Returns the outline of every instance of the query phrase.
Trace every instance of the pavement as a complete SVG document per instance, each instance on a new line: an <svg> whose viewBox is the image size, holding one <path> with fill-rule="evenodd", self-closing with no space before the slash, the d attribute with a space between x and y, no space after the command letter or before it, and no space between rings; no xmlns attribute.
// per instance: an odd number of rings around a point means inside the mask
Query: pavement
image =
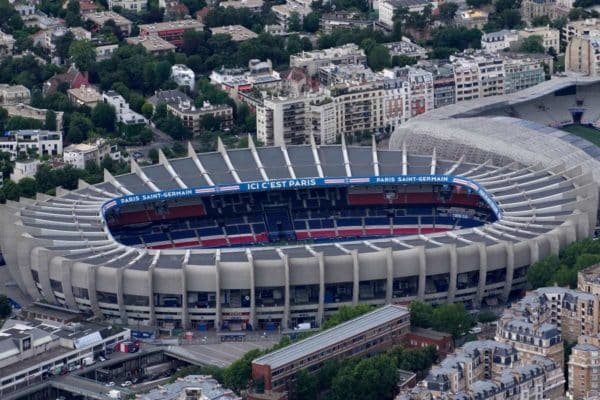
<svg viewBox="0 0 600 400"><path fill-rule="evenodd" d="M191 356L197 359L199 363L216 366L222 368L229 366L235 361L251 350L256 349L264 350L273 346L277 341L265 340L258 342L231 342L212 344L195 344L175 346L170 347L175 351L181 351L186 352L188 356Z"/></svg>

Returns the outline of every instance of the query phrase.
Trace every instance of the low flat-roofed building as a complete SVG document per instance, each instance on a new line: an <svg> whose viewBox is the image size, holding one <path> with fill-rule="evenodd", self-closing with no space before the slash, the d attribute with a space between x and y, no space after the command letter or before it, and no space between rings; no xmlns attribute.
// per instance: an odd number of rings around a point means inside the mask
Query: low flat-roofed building
<svg viewBox="0 0 600 400"><path fill-rule="evenodd" d="M232 41L236 42L240 42L259 37L256 33L245 27L241 25L229 25L227 26L216 27L210 28L213 35L221 34L225 34L230 36Z"/></svg>
<svg viewBox="0 0 600 400"><path fill-rule="evenodd" d="M118 122L127 125L143 125L148 123L147 119L140 114L130 109L130 107L126 100L118 93L115 91L109 91L104 93L103 94L103 101L111 105L115 108L117 119Z"/></svg>
<svg viewBox="0 0 600 400"><path fill-rule="evenodd" d="M111 157L117 160L120 159L120 153L116 145L112 145L112 146L103 139L99 139L94 142L86 143L72 144L64 148L63 155L64 162L73 166L81 169L85 168L88 162L92 162L98 164L107 157Z"/></svg>
<svg viewBox="0 0 600 400"><path fill-rule="evenodd" d="M80 321L85 315L81 312L77 310L65 308L57 305L53 305L39 302L35 302L30 305L22 309L19 314L19 319L31 320L35 320L43 322L66 324Z"/></svg>
<svg viewBox="0 0 600 400"><path fill-rule="evenodd" d="M285 390L286 382L294 378L295 374L302 369L314 372L328 359L341 359L349 357L359 357L367 354L371 354L379 350L389 349L392 345L400 343L403 336L408 332L410 325L410 314L407 308L396 305L387 305L349 321L256 359L252 363L252 376L254 380L263 379L265 384L265 390L281 391Z"/></svg>
<svg viewBox="0 0 600 400"><path fill-rule="evenodd" d="M37 130L15 130L5 132L3 136L0 136L0 151L9 152L14 159L21 153L27 153L27 149L36 149L38 156L53 156L62 154L63 150L63 146L62 133L57 131Z"/></svg>
<svg viewBox="0 0 600 400"><path fill-rule="evenodd" d="M120 7L123 11L136 12L141 12L147 8L147 0L109 0L108 2L109 10L113 10L114 7Z"/></svg>
<svg viewBox="0 0 600 400"><path fill-rule="evenodd" d="M67 92L70 101L75 104L79 106L87 106L91 108L95 107L98 103L102 102L102 95L96 88L91 86L84 85L78 88L69 89Z"/></svg>
<svg viewBox="0 0 600 400"><path fill-rule="evenodd" d="M418 60L425 59L428 57L426 49L412 42L409 38L403 37L401 41L396 42L386 43L384 45L388 50L391 57L398 56L405 56L414 58Z"/></svg>
<svg viewBox="0 0 600 400"><path fill-rule="evenodd" d="M16 161L14 166L13 171L10 175L11 180L17 183L24 178L33 178L37 172L40 164L40 161L36 159L31 159L27 160L21 161Z"/></svg>
<svg viewBox="0 0 600 400"><path fill-rule="evenodd" d="M39 121L44 124L45 124L48 112L53 112L55 116L56 124L56 130L62 131L63 126L63 111L57 111L45 109L41 109L33 107L27 104L21 104L14 105L5 105L4 107L7 111L10 116L15 116L32 119Z"/></svg>
<svg viewBox="0 0 600 400"><path fill-rule="evenodd" d="M175 51L176 46L160 37L156 36L138 36L136 37L131 37L127 39L127 43L134 45L139 45L143 46L146 51L151 54L156 55L164 55Z"/></svg>
<svg viewBox="0 0 600 400"><path fill-rule="evenodd" d="M225 8L231 7L232 8L240 9L244 8L254 12L261 12L264 4L264 0L230 0L224 1L219 3L219 6Z"/></svg>
<svg viewBox="0 0 600 400"><path fill-rule="evenodd" d="M165 385L158 389L154 389L147 393L138 395L136 398L142 400L180 400L184 399L189 400L241 400L241 397L237 396L232 390L224 388L211 376L198 375L190 375L177 379L175 382Z"/></svg>
<svg viewBox="0 0 600 400"><path fill-rule="evenodd" d="M0 375L2 379L0 383L0 393L4 395L15 391L31 382L38 381L43 374L56 375L82 367L86 358L93 357L113 347L119 342L130 340L130 330L112 326L108 326L90 322L78 322L65 325L35 321L10 320L6 321L0 330Z"/></svg>
<svg viewBox="0 0 600 400"><path fill-rule="evenodd" d="M26 87L22 85L16 85L0 84L0 106L23 104L29 104L31 100L31 95L30 90Z"/></svg>
<svg viewBox="0 0 600 400"><path fill-rule="evenodd" d="M337 29L367 28L372 27L374 21L364 14L355 12L341 11L324 14L320 17L320 27L323 32L330 33Z"/></svg>
<svg viewBox="0 0 600 400"><path fill-rule="evenodd" d="M451 334L435 331L435 330L416 327L411 327L411 329L403 339L404 346L415 348L419 348L431 345L435 347L440 357L443 358L448 354L454 352L454 341Z"/></svg>
<svg viewBox="0 0 600 400"><path fill-rule="evenodd" d="M97 12L86 14L85 17L88 20L92 21L96 26L101 28L105 25L107 21L112 20L115 22L116 26L120 29L124 36L130 36L132 27L132 22L126 18L117 13L113 11L103 11L101 12Z"/></svg>
<svg viewBox="0 0 600 400"><path fill-rule="evenodd" d="M205 25L197 20L191 19L187 20L183 20L139 25L139 36L152 35L157 36L177 46L181 45L183 42L183 35L186 30L202 31Z"/></svg>

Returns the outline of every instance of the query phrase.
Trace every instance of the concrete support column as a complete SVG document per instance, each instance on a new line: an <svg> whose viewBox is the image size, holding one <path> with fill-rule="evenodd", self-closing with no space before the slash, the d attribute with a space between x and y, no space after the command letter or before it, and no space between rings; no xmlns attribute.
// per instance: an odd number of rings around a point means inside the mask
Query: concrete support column
<svg viewBox="0 0 600 400"><path fill-rule="evenodd" d="M92 311L96 317L102 318L103 314L99 306L97 297L96 288L96 275L97 265L88 265L86 269L87 270L88 284L88 294L91 307Z"/></svg>
<svg viewBox="0 0 600 400"><path fill-rule="evenodd" d="M418 291L418 299L423 301L425 297L426 279L426 266L425 247L423 246L418 247L419 252L418 256L419 260L419 268Z"/></svg>
<svg viewBox="0 0 600 400"><path fill-rule="evenodd" d="M63 259L61 263L61 280L63 291L64 296L65 294L65 300L68 307L75 310L79 310L79 309L74 297L72 287L71 268L73 264L72 260Z"/></svg>
<svg viewBox="0 0 600 400"><path fill-rule="evenodd" d="M257 327L256 320L256 300L255 279L255 275L254 260L252 256L250 251L247 251L249 263L250 277L250 311L249 320L253 327Z"/></svg>
<svg viewBox="0 0 600 400"><path fill-rule="evenodd" d="M559 234L556 230L552 230L554 231L549 232L546 237L547 237L550 245L550 251L552 255L558 255L558 254L560 250L560 245Z"/></svg>
<svg viewBox="0 0 600 400"><path fill-rule="evenodd" d="M385 254L386 260L386 296L385 300L386 304L391 304L393 297L393 280L394 276L393 256L391 246L383 250Z"/></svg>
<svg viewBox="0 0 600 400"><path fill-rule="evenodd" d="M37 264L42 266L42 268L38 268L39 283L41 286L43 292L43 296L46 301L52 304L58 304L53 292L50 281L49 258L49 251L44 248L38 248L37 255L38 260ZM19 248L21 245L19 242Z"/></svg>
<svg viewBox="0 0 600 400"><path fill-rule="evenodd" d="M352 301L354 305L358 304L359 297L360 283L359 265L358 258L358 251L354 249L351 253L353 264L353 294Z"/></svg>
<svg viewBox="0 0 600 400"><path fill-rule="evenodd" d="M514 274L515 263L514 244L511 242L504 242L506 254L506 281L502 296L504 302L508 300L512 287Z"/></svg>
<svg viewBox="0 0 600 400"><path fill-rule="evenodd" d="M116 289L117 299L121 321L121 324L128 324L127 313L125 308L124 297L123 281L124 273L124 268L118 268L116 275ZM149 287L152 289L152 286ZM150 301L152 302L152 298Z"/></svg>
<svg viewBox="0 0 600 400"><path fill-rule="evenodd" d="M6 255L13 252L4 252L5 260L9 269L9 272L12 278L18 277L15 280L26 286L24 292L29 294L34 299L39 300L42 296L33 279L32 270L32 266L36 266L38 270L43 268L39 268L40 260L36 251L31 251L31 249L22 248L23 251L19 250L13 264L8 264L9 262L8 258L13 258ZM11 272L11 266L16 268L16 272ZM6 249L13 248L15 247L4 247ZM18 247L18 246L19 242L14 245ZM44 268L48 268L46 265Z"/></svg>
<svg viewBox="0 0 600 400"><path fill-rule="evenodd" d="M187 263L189 255L189 250L188 250L184 259L181 270L182 299L182 325L184 329L191 329L191 324L189 316L188 296L187 294L188 290L187 279Z"/></svg>
<svg viewBox="0 0 600 400"><path fill-rule="evenodd" d="M485 244L481 243L477 243L477 246L479 254L479 278L477 296L476 303L479 307L485 295L486 280L487 272L487 253Z"/></svg>
<svg viewBox="0 0 600 400"><path fill-rule="evenodd" d="M529 241L530 255L530 261L529 265L532 265L539 261L540 258L539 253L539 244L537 240L531 240Z"/></svg>
<svg viewBox="0 0 600 400"><path fill-rule="evenodd" d="M215 265L215 286L216 302L215 307L216 305L216 310L215 327L216 331L221 331L221 322L222 318L221 311L221 299L220 276L220 262L217 258Z"/></svg>
<svg viewBox="0 0 600 400"><path fill-rule="evenodd" d="M325 281L324 262L324 258L323 253L317 253L318 266L319 270L319 298L317 314L317 321L320 326L323 321L324 317L324 310L325 288Z"/></svg>
<svg viewBox="0 0 600 400"><path fill-rule="evenodd" d="M156 316L154 300L154 274L153 274L155 266L154 261L148 269L148 279L150 291L149 296L149 326L156 326L157 322L156 321ZM158 257L155 257L155 261L156 259Z"/></svg>
<svg viewBox="0 0 600 400"><path fill-rule="evenodd" d="M288 255L284 254L282 258L284 269L284 314L282 324L283 328L288 328L289 323L290 319L290 273L289 260Z"/></svg>
<svg viewBox="0 0 600 400"><path fill-rule="evenodd" d="M456 293L457 281L457 251L455 245L448 245L448 250L450 262L450 279L448 293L448 302L450 303L454 302L455 297Z"/></svg>

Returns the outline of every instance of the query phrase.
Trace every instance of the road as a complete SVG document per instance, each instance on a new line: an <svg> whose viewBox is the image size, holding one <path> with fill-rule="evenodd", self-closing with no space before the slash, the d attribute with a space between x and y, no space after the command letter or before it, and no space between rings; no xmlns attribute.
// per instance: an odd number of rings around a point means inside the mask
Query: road
<svg viewBox="0 0 600 400"><path fill-rule="evenodd" d="M216 366L221 368L229 366L236 360L240 358L249 351L255 349L265 349L273 346L277 342L268 340L257 342L231 342L212 344L196 344L176 346L171 347L173 352L182 351L188 356L192 356L199 362L204 364Z"/></svg>

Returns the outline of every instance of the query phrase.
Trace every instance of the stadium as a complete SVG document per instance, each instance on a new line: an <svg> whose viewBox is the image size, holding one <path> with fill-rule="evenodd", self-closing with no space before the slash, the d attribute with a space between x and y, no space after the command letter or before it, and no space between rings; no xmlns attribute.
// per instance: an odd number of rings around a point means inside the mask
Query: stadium
<svg viewBox="0 0 600 400"><path fill-rule="evenodd" d="M188 157L168 160L161 152L158 165L142 167L132 160L132 173L116 177L105 171L104 182L93 186L82 182L74 192L58 188L56 197L45 196L8 203L0 209L1 227L0 244L12 277L29 296L132 326L216 330L286 329L301 323L318 324L342 305L405 303L418 299L432 303L463 302L469 307L498 304L525 290L527 266L558 252L571 242L593 236L597 218L599 166L596 158L546 125L501 114L510 99L503 98L475 112L474 105L456 104L413 119L392 135L389 149L341 145L319 146L315 144L275 147L255 147L250 138L248 149L226 149L220 141L217 152L196 154L190 145Z"/></svg>

